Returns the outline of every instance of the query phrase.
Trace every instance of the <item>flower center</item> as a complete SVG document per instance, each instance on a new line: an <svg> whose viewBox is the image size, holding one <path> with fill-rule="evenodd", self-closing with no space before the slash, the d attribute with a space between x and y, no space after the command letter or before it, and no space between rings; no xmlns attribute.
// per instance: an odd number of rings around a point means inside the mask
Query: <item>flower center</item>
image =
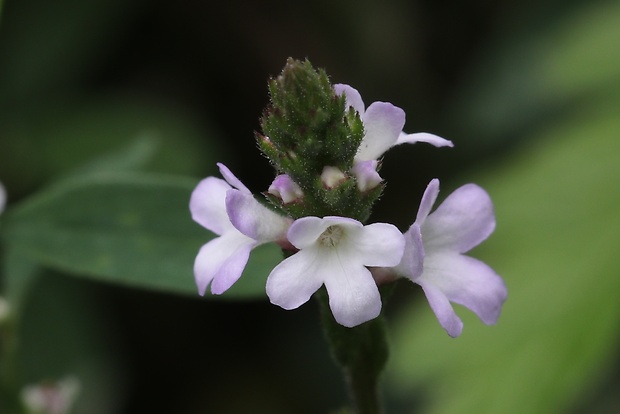
<svg viewBox="0 0 620 414"><path fill-rule="evenodd" d="M343 229L339 226L330 226L319 236L319 242L323 245L329 247L333 247L337 245L341 239L343 235Z"/></svg>

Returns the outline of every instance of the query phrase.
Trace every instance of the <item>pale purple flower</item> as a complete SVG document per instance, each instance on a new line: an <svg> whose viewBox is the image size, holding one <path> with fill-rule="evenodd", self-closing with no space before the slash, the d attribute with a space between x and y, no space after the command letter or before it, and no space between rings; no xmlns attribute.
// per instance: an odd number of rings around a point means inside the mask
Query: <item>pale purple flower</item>
<svg viewBox="0 0 620 414"><path fill-rule="evenodd" d="M356 162L362 161L375 160L379 158L391 147L405 143L427 142L437 147L454 146L451 141L429 133L421 133L407 134L402 131L405 124L405 112L400 108L386 102L374 102L366 109L359 92L347 84L334 84L334 90L337 95L345 94L347 106L353 107L359 114L365 128L365 135L355 157Z"/></svg>
<svg viewBox="0 0 620 414"><path fill-rule="evenodd" d="M282 199L283 203L287 204L303 198L303 192L299 185L292 180L287 174L282 174L277 176L269 187L268 192L273 195Z"/></svg>
<svg viewBox="0 0 620 414"><path fill-rule="evenodd" d="M398 275L406 277L421 286L442 327L454 338L462 333L463 324L452 308L450 301L464 306L472 311L486 324L496 324L507 295L506 287L501 277L485 263L464 254L485 240L495 229L495 218L493 205L487 193L477 185L467 184L454 191L433 213L429 214L439 192L439 181L435 178L429 184L424 194L414 223L405 234L406 246L402 261L394 270Z"/></svg>
<svg viewBox="0 0 620 414"><path fill-rule="evenodd" d="M221 294L227 290L239 279L249 258L250 251L258 245L268 242L286 243L285 234L292 220L277 214L259 203L253 196L250 190L238 180L226 166L218 164L221 173L225 180L214 177L208 177L200 182L193 192L190 201L190 209L193 220L219 236L202 246L196 258L194 266L195 279L200 294L203 296L210 282L212 294Z"/></svg>
<svg viewBox="0 0 620 414"><path fill-rule="evenodd" d="M303 304L324 284L328 292L330 308L337 322L348 327L352 327L377 317L381 310L381 300L378 288L367 266L395 266L400 262L405 244L404 237L397 228L390 224L378 223L364 226L355 219L330 216L322 218L310 216L296 220L291 226L288 232L288 239L299 251L282 262L272 271L267 280L267 293L272 303L288 310L297 308Z"/></svg>
<svg viewBox="0 0 620 414"><path fill-rule="evenodd" d="M4 187L0 181L0 213L2 213L3 212L5 207L7 195L6 197L6 191Z"/></svg>

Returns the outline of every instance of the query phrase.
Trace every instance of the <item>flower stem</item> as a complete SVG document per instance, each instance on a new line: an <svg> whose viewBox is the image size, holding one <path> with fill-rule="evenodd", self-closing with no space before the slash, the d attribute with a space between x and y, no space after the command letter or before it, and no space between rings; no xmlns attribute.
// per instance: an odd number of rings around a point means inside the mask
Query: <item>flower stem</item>
<svg viewBox="0 0 620 414"><path fill-rule="evenodd" d="M327 293L324 288L319 291L317 296L320 304L322 320L326 337L332 352L333 357L340 366L344 375L352 405L353 413L358 414L379 414L383 413L382 403L379 390L379 379L388 357L388 350L385 323L382 315L361 325L351 328L344 327L336 322L330 310Z"/></svg>

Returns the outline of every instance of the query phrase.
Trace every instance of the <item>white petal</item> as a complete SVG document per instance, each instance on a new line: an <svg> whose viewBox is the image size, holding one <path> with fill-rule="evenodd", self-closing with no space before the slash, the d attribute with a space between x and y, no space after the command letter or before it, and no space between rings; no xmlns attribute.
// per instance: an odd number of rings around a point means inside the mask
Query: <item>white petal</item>
<svg viewBox="0 0 620 414"><path fill-rule="evenodd" d="M274 268L267 279L266 290L268 296L271 302L288 310L294 309L307 302L312 295L322 286L323 282L319 269L322 264L322 259L318 254L318 249L309 248L300 251L286 259Z"/></svg>
<svg viewBox="0 0 620 414"><path fill-rule="evenodd" d="M357 90L348 85L344 84L337 84L333 85L336 95L340 95L345 94L346 102L347 107L352 106L359 114L361 118L365 111L365 106L360 94Z"/></svg>
<svg viewBox="0 0 620 414"><path fill-rule="evenodd" d="M506 286L501 278L488 266L479 260L459 254L432 254L427 250L423 273L419 280L419 284L432 285L438 289L452 302L465 306L476 314L485 324L494 324L499 317L502 306L507 296Z"/></svg>
<svg viewBox="0 0 620 414"><path fill-rule="evenodd" d="M290 243L300 250L314 245L319 237L331 224L318 217L311 216L307 216L294 221L288 230L287 237Z"/></svg>
<svg viewBox="0 0 620 414"><path fill-rule="evenodd" d="M441 325L451 337L456 337L460 335L463 328L463 324L461 320L454 311L452 306L447 298L442 291L430 283L427 283L423 282L419 282L424 291L430 306Z"/></svg>
<svg viewBox="0 0 620 414"><path fill-rule="evenodd" d="M420 227L418 224L414 223L404 235L405 241L405 248L401 262L396 267L394 270L398 275L406 277L415 282L422 273L425 254Z"/></svg>
<svg viewBox="0 0 620 414"><path fill-rule="evenodd" d="M225 165L221 163L216 163L219 168L220 172L226 181L233 187L247 194L251 194L251 192Z"/></svg>
<svg viewBox="0 0 620 414"><path fill-rule="evenodd" d="M401 132L396 143L398 145L405 143L413 144L419 142L423 142L428 143L437 147L452 147L455 145L450 141L433 134L423 132L419 133L408 134Z"/></svg>
<svg viewBox="0 0 620 414"><path fill-rule="evenodd" d="M383 181L377 171L378 160L369 160L363 161L355 162L350 172L355 176L358 188L360 192L365 192L375 188Z"/></svg>
<svg viewBox="0 0 620 414"><path fill-rule="evenodd" d="M226 209L230 220L237 230L249 237L260 242L284 240L288 229L292 220L278 214L259 203L252 194L247 194L237 190L232 189L227 192L226 201Z"/></svg>
<svg viewBox="0 0 620 414"><path fill-rule="evenodd" d="M431 210L436 200L439 193L439 179L433 179L427 186L421 200L420 204L416 218L415 223L421 226L425 221Z"/></svg>
<svg viewBox="0 0 620 414"><path fill-rule="evenodd" d="M367 109L363 117L363 122L365 131L365 135L355 157L357 161L363 161L377 159L383 155L386 151L396 144L399 135L405 123L405 114L403 110L387 102L374 102Z"/></svg>
<svg viewBox="0 0 620 414"><path fill-rule="evenodd" d="M427 217L422 227L423 240L427 250L434 249L446 249L462 253L467 252L487 238L493 231L495 227L495 216L492 201L486 192L478 186L473 184L467 184L457 189L448 197L443 202L434 212Z"/></svg>
<svg viewBox="0 0 620 414"><path fill-rule="evenodd" d="M377 317L381 310L381 300L378 288L369 270L356 261L354 257L349 257L338 252L337 254L324 255L323 260L323 265L319 271L323 279L328 292L330 308L337 322L347 327L355 326Z"/></svg>
<svg viewBox="0 0 620 414"><path fill-rule="evenodd" d="M355 250L356 257L360 264L367 266L381 266L388 267L398 265L402 258L405 245L405 239L402 233L393 225L385 223L375 223L360 228L348 230L347 239L342 241L350 245L347 251Z"/></svg>
<svg viewBox="0 0 620 414"><path fill-rule="evenodd" d="M229 232L223 236L213 239L201 248L196 258L194 265L194 271L196 283L200 294L204 295L207 285L212 282L211 289L213 294L221 294L227 290L239 279L248 260L251 249L256 245L255 241L245 236L233 229L234 233Z"/></svg>
<svg viewBox="0 0 620 414"><path fill-rule="evenodd" d="M225 203L226 193L231 187L224 180L214 177L207 177L199 183L192 193L189 206L193 220L209 230L219 235L233 228L226 212L226 205Z"/></svg>

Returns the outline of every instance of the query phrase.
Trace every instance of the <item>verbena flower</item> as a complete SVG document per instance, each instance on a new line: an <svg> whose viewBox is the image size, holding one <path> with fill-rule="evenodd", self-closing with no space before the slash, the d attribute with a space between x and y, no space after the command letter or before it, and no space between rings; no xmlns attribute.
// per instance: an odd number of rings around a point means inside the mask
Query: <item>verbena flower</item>
<svg viewBox="0 0 620 414"><path fill-rule="evenodd" d="M471 310L486 324L493 324L497 322L503 304L507 296L507 291L503 280L486 264L464 254L485 240L495 229L495 217L492 203L487 193L477 185L467 184L454 191L433 213L429 214L439 192L439 181L435 178L429 184L422 198L415 222L405 234L406 246L402 261L394 270L398 275L406 277L421 286L429 302L441 325L451 337L455 337L461 334L463 326L461 319L457 316L450 302L462 305Z"/></svg>
<svg viewBox="0 0 620 414"><path fill-rule="evenodd" d="M6 195L6 191L4 187L0 181L0 214L3 212L6 204L6 200L7 196Z"/></svg>
<svg viewBox="0 0 620 414"><path fill-rule="evenodd" d="M337 95L345 95L347 105L354 108L359 114L364 126L365 135L355 157L355 162L374 160L379 158L392 147L404 143L426 142L438 147L453 146L453 142L432 134L423 132L419 133L407 134L402 131L405 124L405 112L400 108L386 102L374 102L366 109L359 92L347 84L335 84L334 89Z"/></svg>
<svg viewBox="0 0 620 414"><path fill-rule="evenodd" d="M240 277L249 258L250 251L258 245L268 242L278 242L285 243L285 236L291 220L272 211L259 203L253 196L250 190L223 164L217 164L225 180L214 177L208 177L200 182L191 195L190 206L192 217L196 222L219 236L202 246L195 260L194 269L195 279L200 294L203 296L210 282L212 294L221 294L230 288Z"/></svg>
<svg viewBox="0 0 620 414"><path fill-rule="evenodd" d="M360 222L350 218L330 216L322 218L309 216L296 220L291 226L287 234L289 242L300 251L286 259L273 269L267 280L267 293L272 303L288 310L297 308L306 302L323 284L327 289L330 307L337 322L348 327L352 327L377 317L381 310L381 300L378 288L367 266L395 266L400 262L405 244L404 237L396 227L390 224L378 223L364 226Z"/></svg>

